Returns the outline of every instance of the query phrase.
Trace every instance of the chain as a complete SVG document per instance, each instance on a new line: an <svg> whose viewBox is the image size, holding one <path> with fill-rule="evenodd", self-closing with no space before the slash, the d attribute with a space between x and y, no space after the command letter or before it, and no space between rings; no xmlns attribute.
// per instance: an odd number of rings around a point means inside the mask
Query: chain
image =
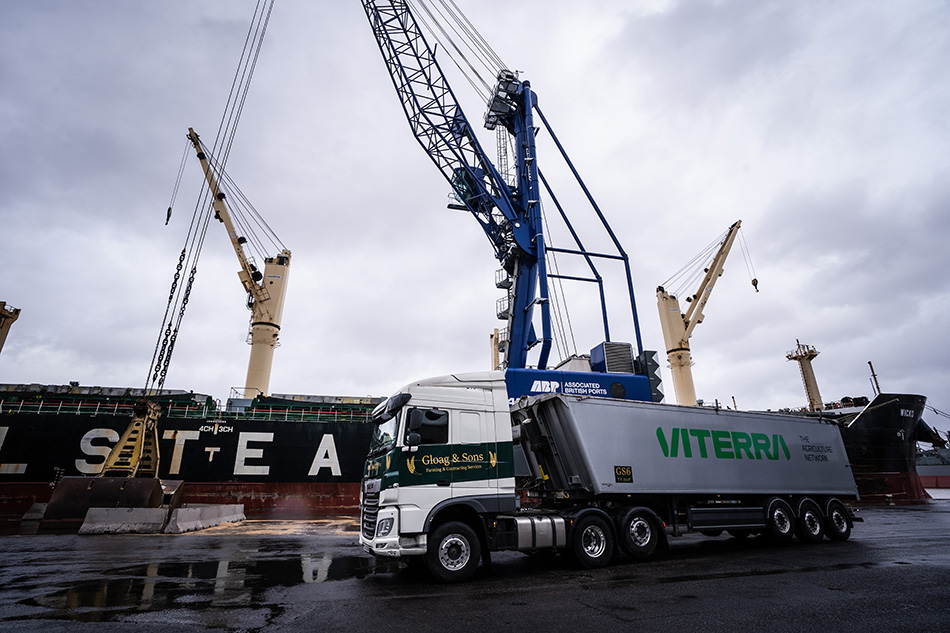
<svg viewBox="0 0 950 633"><path fill-rule="evenodd" d="M190 273L181 304L176 325L168 342L168 350L161 368L160 377L157 387L159 390L163 388L173 350L176 342L180 326L183 319L195 278L197 268L193 266Z"/></svg>

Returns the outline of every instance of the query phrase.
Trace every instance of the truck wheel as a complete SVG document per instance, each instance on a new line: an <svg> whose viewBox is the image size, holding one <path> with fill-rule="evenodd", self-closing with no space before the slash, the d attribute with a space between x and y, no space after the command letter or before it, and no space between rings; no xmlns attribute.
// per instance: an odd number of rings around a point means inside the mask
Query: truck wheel
<svg viewBox="0 0 950 633"><path fill-rule="evenodd" d="M766 532L771 539L778 543L787 543L791 541L795 532L794 514L790 505L782 499L774 498L768 505L766 519Z"/></svg>
<svg viewBox="0 0 950 633"><path fill-rule="evenodd" d="M832 499L828 504L825 520L825 532L829 539L836 541L846 541L850 536L852 528L852 524L847 509L842 502L836 499Z"/></svg>
<svg viewBox="0 0 950 633"><path fill-rule="evenodd" d="M816 543L821 541L824 537L824 532L823 517L817 504L809 498L805 498L801 503L799 507L799 513L796 523L796 534L801 542L808 543Z"/></svg>
<svg viewBox="0 0 950 633"><path fill-rule="evenodd" d="M572 535L572 544L571 551L575 560L584 568L600 568L606 566L612 558L614 546L613 537L609 523L601 516L590 514L581 518L575 523Z"/></svg>
<svg viewBox="0 0 950 633"><path fill-rule="evenodd" d="M623 516L618 525L618 538L621 549L632 558L645 559L653 554L657 546L659 539L657 527L650 513L643 510L631 510Z"/></svg>
<svg viewBox="0 0 950 633"><path fill-rule="evenodd" d="M474 574L479 562L481 547L477 536L473 529L463 522L448 522L438 527L431 535L425 557L427 567L434 577L443 582L460 582L468 579Z"/></svg>

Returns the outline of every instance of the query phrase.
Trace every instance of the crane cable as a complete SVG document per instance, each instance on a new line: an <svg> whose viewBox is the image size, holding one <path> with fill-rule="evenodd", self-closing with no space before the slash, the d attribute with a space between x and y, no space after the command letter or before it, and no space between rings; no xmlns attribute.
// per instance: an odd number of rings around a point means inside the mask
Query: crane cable
<svg viewBox="0 0 950 633"><path fill-rule="evenodd" d="M159 391L163 388L172 354L189 299L197 271L197 263L205 240L213 209L210 203L210 191L205 187L197 201L183 249L182 249L170 289L168 301L146 380L146 391L155 390ZM224 148L223 157L219 164L222 171L233 144L234 137L244 106L275 0L258 0L241 56L215 142L215 154L220 147ZM166 218L166 225L170 217L184 167L184 159L181 164ZM187 283L182 287L180 283L183 270L188 270Z"/></svg>
<svg viewBox="0 0 950 633"><path fill-rule="evenodd" d="M662 284L670 295L678 297L691 293L693 288L697 287L712 261L728 234L728 228ZM737 236L746 267L755 291L758 292L758 282L741 226ZM686 301L690 301L695 297L691 294L686 296Z"/></svg>
<svg viewBox="0 0 950 633"><path fill-rule="evenodd" d="M568 309L563 284L555 253L551 251L545 251L549 269L554 273L554 281L549 285L552 301L552 311L555 333L555 343L559 354L564 359L576 354L576 342ZM541 213L546 235L551 235L547 215L544 211L544 206L542 201L541 206Z"/></svg>
<svg viewBox="0 0 950 633"><path fill-rule="evenodd" d="M501 59L452 0L438 0L438 5L432 0L407 0L408 5L416 9L415 14L418 20L443 48L450 58L485 104L491 97L495 80L499 70L506 67ZM490 73L490 77L487 81L462 49L466 48L474 59ZM463 69L463 63L469 70Z"/></svg>
<svg viewBox="0 0 950 633"><path fill-rule="evenodd" d="M728 234L727 229L691 259L662 284L673 296L680 296L696 287Z"/></svg>
<svg viewBox="0 0 950 633"><path fill-rule="evenodd" d="M170 220L172 214L172 210L174 206L180 186L188 156L190 144L186 141L179 167L178 172L169 203L165 224L167 226Z"/></svg>
<svg viewBox="0 0 950 633"><path fill-rule="evenodd" d="M471 43L470 48L477 54L483 58L483 62L486 67L495 71L505 67L504 63L500 57L492 48L488 42L480 33L468 19L466 15L459 8L453 0L439 0L448 13L452 15L453 20L467 35ZM451 8L447 5L451 4Z"/></svg>
<svg viewBox="0 0 950 633"><path fill-rule="evenodd" d="M281 241L230 175L225 169L222 163L202 145L207 159L218 177L218 182L220 189L226 192L229 210L237 228L241 229L240 234L248 238L250 244L258 255L263 258L272 249L265 246L264 239L270 242L271 247L281 250L286 248ZM263 231L264 237L260 237Z"/></svg>
<svg viewBox="0 0 950 633"><path fill-rule="evenodd" d="M746 241L744 237L744 233L740 226L739 233L740 249L742 253L751 282L756 292L759 292L758 285L758 280L754 268Z"/></svg>
<svg viewBox="0 0 950 633"><path fill-rule="evenodd" d="M220 124L213 148L216 155L221 155L221 168L226 164L232 147L236 131L243 111L251 81L255 70L275 0L258 0L242 53L238 68L233 81L225 113ZM222 152L222 146L226 149Z"/></svg>
<svg viewBox="0 0 950 633"><path fill-rule="evenodd" d="M415 11L418 20L442 48L485 104L492 98L494 80L500 70L509 68L453 0L427 0L406 0L409 6L422 8ZM576 353L576 342L565 295L562 279L556 277L549 286L552 302L552 334L557 352L564 358ZM507 164L507 149L513 152L512 138L502 126L496 132L499 173L508 185L512 176ZM485 79L461 49L451 33L455 34L472 55L491 75L490 82ZM556 253L547 250L546 255L549 269L559 275ZM546 234L550 235L548 220L542 203L541 212ZM468 66L469 73L463 66ZM462 61L455 58L457 54Z"/></svg>

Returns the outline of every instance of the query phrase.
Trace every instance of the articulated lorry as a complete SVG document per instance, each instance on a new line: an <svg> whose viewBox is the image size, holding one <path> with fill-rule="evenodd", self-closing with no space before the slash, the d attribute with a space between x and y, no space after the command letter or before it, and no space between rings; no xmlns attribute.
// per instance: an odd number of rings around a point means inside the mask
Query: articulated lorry
<svg viewBox="0 0 950 633"><path fill-rule="evenodd" d="M449 582L466 580L483 560L488 565L491 551L561 551L589 569L607 565L618 550L641 560L669 546L669 538L693 531L716 537L725 531L738 538L761 533L781 543L796 537L806 543L849 538L855 517L843 501L857 499L857 489L837 425L817 419L555 393L519 398L511 405L504 371L438 377L409 384L379 405L374 414L376 429L365 468L361 496L361 544L371 555L421 560L436 578Z"/></svg>

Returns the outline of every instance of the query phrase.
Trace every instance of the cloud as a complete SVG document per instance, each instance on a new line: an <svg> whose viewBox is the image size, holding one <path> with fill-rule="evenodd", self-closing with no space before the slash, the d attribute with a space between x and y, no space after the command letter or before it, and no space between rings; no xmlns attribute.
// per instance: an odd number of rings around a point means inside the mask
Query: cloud
<svg viewBox="0 0 950 633"><path fill-rule="evenodd" d="M950 32L944 6L937 2L678 2L582 4L551 0L507 5L503 21L494 2L459 4L502 57L529 79L551 124L630 256L645 348L662 348L652 289L740 217L762 292L751 292L740 253L734 251L693 340L695 381L701 397L772 409L804 400L797 368L783 358L797 338L821 350L815 366L826 398L869 392L867 361L872 360L888 389L923 392L938 409L950 410L943 394L950 367L939 351L948 348L947 174ZM253 9L253 2L112 4L50 1L4 4L0 10L0 201L0 246L7 272L0 299L23 309L0 357L0 381L138 386L148 367L184 234L203 183L193 156L187 162L171 225L163 225L189 125L207 140L214 138ZM272 386L275 392L383 394L416 377L488 367L488 334L495 326L494 258L473 218L445 209L449 187L412 136L358 3L277 3L228 165L229 172L294 256ZM211 224L166 385L224 396L245 377L247 316L234 255L220 224ZM545 132L541 134L539 163L578 226L587 232L593 222ZM579 352L603 339L597 304L582 287L566 288ZM483 109L440 52L466 113L477 126ZM633 339L623 300L611 306L615 340ZM623 271L606 270L617 294L624 294ZM514 36L511 23L531 24L533 38ZM479 132L484 146L494 148L492 134ZM607 246L585 232L591 248Z"/></svg>

